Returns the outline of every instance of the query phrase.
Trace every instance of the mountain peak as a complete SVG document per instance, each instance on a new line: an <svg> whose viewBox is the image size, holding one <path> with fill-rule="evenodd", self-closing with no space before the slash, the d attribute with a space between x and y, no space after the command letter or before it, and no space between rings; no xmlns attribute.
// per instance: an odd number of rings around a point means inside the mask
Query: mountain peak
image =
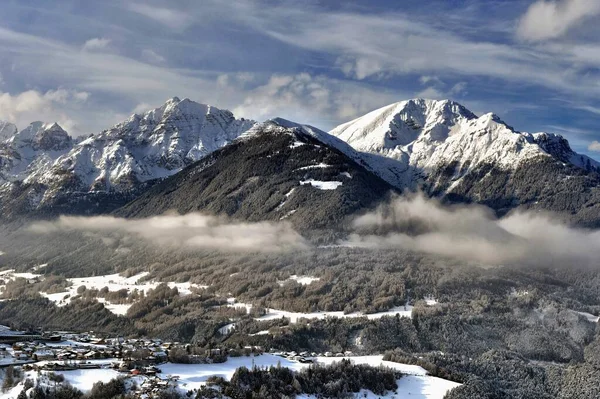
<svg viewBox="0 0 600 399"><path fill-rule="evenodd" d="M426 137L431 141L442 142L458 127L478 117L463 106L450 100L432 100L417 98L399 102L380 108L354 120L333 129L330 133L353 145L357 150L369 152L391 151L397 148L408 145L421 137Z"/></svg>
<svg viewBox="0 0 600 399"><path fill-rule="evenodd" d="M57 122L47 124L43 124L41 127L36 133L33 139L33 145L35 149L46 151L61 151L70 148L72 145L72 138L68 134Z"/></svg>

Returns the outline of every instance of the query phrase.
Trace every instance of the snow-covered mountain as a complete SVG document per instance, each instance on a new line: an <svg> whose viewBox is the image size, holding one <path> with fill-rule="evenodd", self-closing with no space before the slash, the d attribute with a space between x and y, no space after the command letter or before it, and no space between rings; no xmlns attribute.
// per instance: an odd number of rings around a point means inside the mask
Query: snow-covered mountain
<svg viewBox="0 0 600 399"><path fill-rule="evenodd" d="M19 132L15 125L6 123L0 125L0 182L32 181L40 177L40 173L45 170L49 170L57 159L68 152L73 146L73 140L57 123L47 124L40 122L34 122Z"/></svg>
<svg viewBox="0 0 600 399"><path fill-rule="evenodd" d="M152 182L179 172L184 167L223 146L239 136L254 125L254 121L235 118L231 112L185 99L172 98L160 107L140 115L134 114L128 119L100 133L76 142L57 124L33 123L25 129L17 132L13 124L0 124L0 174L3 184L0 190L1 201L18 194L21 200L26 190L27 207L33 209L52 206L57 202L63 202L81 195L93 196L114 193L118 196L128 193L123 200L128 198L147 182Z"/></svg>
<svg viewBox="0 0 600 399"><path fill-rule="evenodd" d="M344 224L349 216L375 206L395 189L369 170L359 153L342 141L314 127L299 124L279 118L256 125L238 139L211 154L177 174L155 185L133 201L116 211L117 215L127 217L147 217L161 214L173 209L183 214L198 211L227 215L238 219L256 221L268 220L275 221L286 220L303 231L334 229Z"/></svg>
<svg viewBox="0 0 600 399"><path fill-rule="evenodd" d="M600 164L587 156L575 153L563 137L555 134L545 133L530 134L517 131L505 123L496 115L491 113L478 117L458 103L447 100L439 101L435 100L413 99L392 104L376 110L333 129L330 133L346 142L358 151L381 155L395 160L404 172L398 175L398 180L389 182L396 186L414 189L433 172L452 164L455 170L451 178L455 184L474 170L486 164L491 164L502 170L514 170L526 162L538 157L552 158L588 170L597 169Z"/></svg>
<svg viewBox="0 0 600 399"><path fill-rule="evenodd" d="M243 133L254 125L254 121L235 118L231 112L185 99L172 98L162 106L140 115L134 114L127 120L81 142L65 156L58 160L52 173L61 175L65 173L74 175L84 188L107 191L128 189L134 184L168 176L178 172L184 167L223 146Z"/></svg>
<svg viewBox="0 0 600 399"><path fill-rule="evenodd" d="M136 201L134 208L141 214L149 214L170 204L160 199L151 199L152 192L165 198L170 191L165 180L198 160L214 159L210 156L222 148L239 149L237 157L220 155L233 165L210 168L212 178L226 188L228 179L249 178L247 171L234 172L245 164L257 171L265 168L277 178L285 174L288 187L299 176L274 162L278 153L288 154L280 145L269 155L264 137L278 137L283 133L294 136L297 144L303 146L299 136L315 141L315 146L340 155L336 167L342 171L343 162L355 164L365 169L361 176L384 179L395 190L417 189L453 202L478 202L489 206L501 214L516 208L529 208L554 211L568 216L569 220L586 226L600 226L600 164L591 158L574 152L564 138L556 134L519 132L491 113L478 117L461 105L451 101L409 100L387 106L333 129L329 134L316 128L276 118L263 123L235 118L231 112L183 99L173 98L160 107L130 118L102 132L75 141L58 125L35 122L20 132L10 123L0 123L0 210L3 217L26 215L54 215L62 213L93 214L110 212L138 198L155 205L149 208ZM278 213L255 204L232 203L228 193L218 200L213 197L185 197L186 193L200 194L186 185L174 203L184 210L201 200L210 209L240 216L253 214L276 218ZM346 185L342 191L356 203L373 197L365 193L364 186ZM322 153L308 152L304 148L287 155L304 157L303 162L319 166ZM259 154L258 142L265 147L264 156L242 162L246 154L240 146L249 139L252 144L246 148L249 153ZM273 180L273 190L268 192L252 185L265 201L279 183ZM221 189L212 188L201 194L224 193ZM307 175L302 181L325 181ZM160 190L147 190L162 181ZM281 162L298 164L297 160L282 159ZM347 190L353 187L358 190L352 197Z"/></svg>

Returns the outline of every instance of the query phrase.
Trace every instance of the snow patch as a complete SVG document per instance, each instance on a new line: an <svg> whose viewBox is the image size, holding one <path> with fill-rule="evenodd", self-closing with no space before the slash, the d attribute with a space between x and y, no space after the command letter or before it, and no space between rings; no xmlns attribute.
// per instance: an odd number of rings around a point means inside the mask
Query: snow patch
<svg viewBox="0 0 600 399"><path fill-rule="evenodd" d="M270 334L269 330L263 330L253 334L249 334L249 336L255 336L266 335Z"/></svg>
<svg viewBox="0 0 600 399"><path fill-rule="evenodd" d="M321 163L314 165L310 165L299 168L296 170L305 170L314 169L327 168L332 166L327 164Z"/></svg>
<svg viewBox="0 0 600 399"><path fill-rule="evenodd" d="M290 191L285 194L286 199L280 203L276 209L276 211L280 210L286 203L289 198L293 193L295 191L295 187L290 190Z"/></svg>
<svg viewBox="0 0 600 399"><path fill-rule="evenodd" d="M313 282L318 281L321 279L320 278L308 276L301 276L293 275L289 277L289 280L293 280L297 282L302 285L308 285L312 283Z"/></svg>
<svg viewBox="0 0 600 399"><path fill-rule="evenodd" d="M272 320L284 317L289 319L291 323L297 323L299 319L323 319L328 317L341 318L350 318L365 317L370 320L374 320L386 316L393 316L398 315L401 317L406 317L411 318L413 306L411 305L394 307L386 311L368 314L357 312L345 314L341 311L303 313L299 312L292 312L269 308L265 309L267 313L254 319L259 321L266 320ZM252 304L242 303L234 303L235 299L231 298L234 302L228 302L228 306L236 308L245 308L248 314L253 306Z"/></svg>
<svg viewBox="0 0 600 399"><path fill-rule="evenodd" d="M309 184L315 188L322 190L334 190L338 188L339 186L343 185L343 182L337 181L321 181L310 179L307 180L302 181L298 182L302 185L304 185Z"/></svg>
<svg viewBox="0 0 600 399"><path fill-rule="evenodd" d="M439 303L438 302L433 296L426 296L424 299L427 306L433 306Z"/></svg>
<svg viewBox="0 0 600 399"><path fill-rule="evenodd" d="M575 312L587 318L587 320L594 323L598 323L598 322L600 318L599 316L596 316L590 313L584 312L579 312L577 311Z"/></svg>
<svg viewBox="0 0 600 399"><path fill-rule="evenodd" d="M281 220L285 219L297 212L297 209L293 209L295 210L292 210L288 212L283 216L279 219Z"/></svg>
<svg viewBox="0 0 600 399"><path fill-rule="evenodd" d="M236 325L236 323L231 323L222 327L218 330L221 335L226 335L228 334L235 329Z"/></svg>

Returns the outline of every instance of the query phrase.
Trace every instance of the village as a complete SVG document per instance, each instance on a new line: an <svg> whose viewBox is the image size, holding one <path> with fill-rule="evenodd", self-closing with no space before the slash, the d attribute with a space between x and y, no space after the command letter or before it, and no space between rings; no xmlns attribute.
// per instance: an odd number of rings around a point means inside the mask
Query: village
<svg viewBox="0 0 600 399"><path fill-rule="evenodd" d="M109 371L113 377L131 378L136 384L138 393L143 394L155 393L171 387L178 387L180 376L169 371L177 370L176 365L215 365L237 358L254 366L254 360L246 361L242 358L253 359L265 354L261 346L247 346L238 349L224 348L201 348L178 342L169 342L158 339L141 338L101 337L92 332L78 333L59 331L30 333L12 330L4 326L0 326L0 368L20 366L24 371L38 375L50 375L74 371L96 370ZM350 352L340 353L276 352L272 351L267 356L280 358L285 362L300 364L314 363L318 357L336 357L353 356Z"/></svg>

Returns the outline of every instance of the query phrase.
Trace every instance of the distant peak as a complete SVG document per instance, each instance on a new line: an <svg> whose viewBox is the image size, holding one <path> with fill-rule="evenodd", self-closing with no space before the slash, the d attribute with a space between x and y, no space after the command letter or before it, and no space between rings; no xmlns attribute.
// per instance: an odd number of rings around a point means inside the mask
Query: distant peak
<svg viewBox="0 0 600 399"><path fill-rule="evenodd" d="M280 126L286 128L302 128L302 125L292 121L283 118L277 117L274 118L269 120L268 119L267 123L271 122L272 123Z"/></svg>

